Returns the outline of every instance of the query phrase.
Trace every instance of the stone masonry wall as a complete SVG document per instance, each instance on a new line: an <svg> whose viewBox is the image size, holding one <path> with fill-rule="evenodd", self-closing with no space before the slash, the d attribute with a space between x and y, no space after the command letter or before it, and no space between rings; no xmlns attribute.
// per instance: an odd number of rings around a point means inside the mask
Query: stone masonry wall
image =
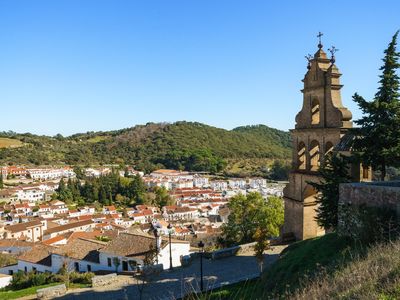
<svg viewBox="0 0 400 300"><path fill-rule="evenodd" d="M92 287L98 287L111 285L118 280L116 272L111 274L100 276L94 276L92 279Z"/></svg>
<svg viewBox="0 0 400 300"><path fill-rule="evenodd" d="M353 232L357 232L357 227L363 226L360 222L359 212L361 207L384 209L392 210L397 216L398 220L400 216L400 181L394 181L390 182L373 182L341 184L339 189L338 234L347 235L351 236Z"/></svg>
<svg viewBox="0 0 400 300"><path fill-rule="evenodd" d="M53 299L61 296L66 294L67 289L65 284L61 284L61 285L54 286L37 290L37 299L43 299L41 300L49 299Z"/></svg>

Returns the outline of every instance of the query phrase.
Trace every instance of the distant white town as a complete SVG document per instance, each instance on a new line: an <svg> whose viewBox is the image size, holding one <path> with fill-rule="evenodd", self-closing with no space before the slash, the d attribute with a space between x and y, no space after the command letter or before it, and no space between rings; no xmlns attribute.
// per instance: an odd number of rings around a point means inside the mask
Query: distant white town
<svg viewBox="0 0 400 300"><path fill-rule="evenodd" d="M137 171L130 167L123 171L119 171L119 176L140 176L147 187L164 187L176 204L159 207L144 205L136 205L122 210L113 205L86 205L82 206L70 205L54 197L61 181L75 179L76 175L71 167L53 168L28 168L21 166L3 166L0 170L4 183L4 188L0 190L0 252L11 254L17 257L17 263L0 268L0 273L10 275L18 271L50 272L55 273L67 262L69 268L78 272L110 271L115 272L134 271L142 268L147 253L156 249L156 260L163 269L169 268L172 260L173 267L180 266L186 256L196 250L191 242L204 238L218 236L222 224L227 221L229 211L227 204L230 198L240 193L245 194L252 191L256 191L262 194L264 198L271 196L282 196L283 183L271 183L262 178L214 178L208 175L174 170L161 169L148 174ZM105 176L113 172L112 167L83 168L84 175L89 178ZM8 283L2 281L1 287Z"/></svg>

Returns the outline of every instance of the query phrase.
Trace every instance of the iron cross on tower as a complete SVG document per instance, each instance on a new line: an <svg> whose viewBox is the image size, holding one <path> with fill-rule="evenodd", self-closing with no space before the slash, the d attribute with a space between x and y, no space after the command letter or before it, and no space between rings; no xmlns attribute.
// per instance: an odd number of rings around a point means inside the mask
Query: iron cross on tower
<svg viewBox="0 0 400 300"><path fill-rule="evenodd" d="M331 57L330 61L333 65L335 62L335 53L340 50L338 49L334 46L330 46L332 47L327 50L331 53Z"/></svg>
<svg viewBox="0 0 400 300"><path fill-rule="evenodd" d="M320 31L317 36L319 40L318 48L322 49L321 48L323 47L321 39L323 35L322 31L321 33Z"/></svg>

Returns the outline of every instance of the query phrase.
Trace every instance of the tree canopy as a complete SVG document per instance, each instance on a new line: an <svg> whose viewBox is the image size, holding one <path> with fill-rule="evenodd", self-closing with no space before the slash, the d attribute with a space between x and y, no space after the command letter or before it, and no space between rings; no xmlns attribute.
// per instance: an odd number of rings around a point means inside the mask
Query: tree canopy
<svg viewBox="0 0 400 300"><path fill-rule="evenodd" d="M382 72L379 83L380 85L376 94L372 101L368 101L356 93L352 99L357 103L363 114L361 118L354 122L360 126L355 132L357 136L354 142L354 150L358 152L364 164L369 165L381 172L381 180L385 180L387 166L400 166L400 97L399 92L400 80L397 71L400 66L399 61L400 54L396 50L397 39L399 31L397 31L390 42L388 47L384 52L383 65L380 69Z"/></svg>
<svg viewBox="0 0 400 300"><path fill-rule="evenodd" d="M230 212L228 218L228 222L222 225L223 237L223 242L228 245L241 244L255 241L257 231L263 231L263 234L269 238L279 235L279 229L283 222L284 215L283 212L283 203L282 199L275 197L269 197L267 201L258 192L252 192L247 194L247 196L240 194L232 197L228 204Z"/></svg>
<svg viewBox="0 0 400 300"><path fill-rule="evenodd" d="M351 179L348 172L348 165L349 161L342 155L336 153L334 154L327 155L324 164L319 169L320 176L322 178L320 182L307 182L311 185L318 191L317 202L319 205L317 211L317 215L316 219L319 225L323 227L327 230L333 230L337 228L338 220L339 187L341 183L350 182Z"/></svg>

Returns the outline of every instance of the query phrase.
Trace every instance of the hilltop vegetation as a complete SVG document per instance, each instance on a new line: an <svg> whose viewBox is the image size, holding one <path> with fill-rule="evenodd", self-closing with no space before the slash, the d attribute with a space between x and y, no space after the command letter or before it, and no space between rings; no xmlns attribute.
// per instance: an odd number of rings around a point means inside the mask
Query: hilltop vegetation
<svg viewBox="0 0 400 300"><path fill-rule="evenodd" d="M0 164L9 164L58 165L62 164L79 165L101 165L105 164L132 165L141 170L150 171L156 168L170 168L197 171L208 171L214 173L229 170L230 161L236 164L242 160L246 162L246 172L255 171L250 160L263 161L262 165L254 168L262 174L262 168L271 163L276 159L287 161L290 155L290 137L289 133L262 125L239 127L233 130L226 130L199 123L187 122L177 122L172 124L164 123L150 123L120 130L103 132L89 132L65 137L58 135L53 137L7 132L0 133L0 137L6 138L24 144L18 148L6 148L0 149ZM232 173L240 174L240 168Z"/></svg>

